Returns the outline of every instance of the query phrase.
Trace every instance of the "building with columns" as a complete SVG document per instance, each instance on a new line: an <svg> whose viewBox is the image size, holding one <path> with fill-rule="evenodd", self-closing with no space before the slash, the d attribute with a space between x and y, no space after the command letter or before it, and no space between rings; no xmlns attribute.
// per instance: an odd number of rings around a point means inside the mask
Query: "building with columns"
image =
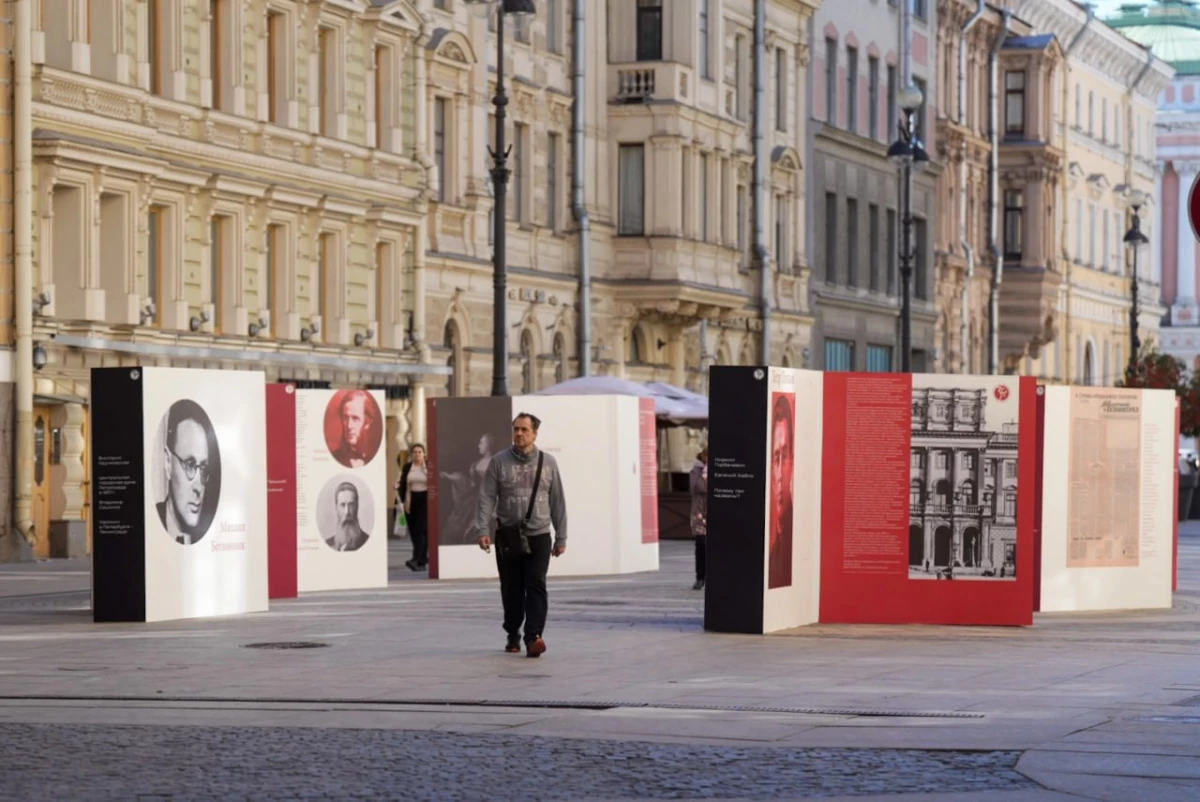
<svg viewBox="0 0 1200 802"><path fill-rule="evenodd" d="M87 546L89 369L96 366L145 365L265 370L269 381L290 380L313 386L385 388L388 396L388 459L423 438L425 398L435 395L489 393L492 361L492 199L486 151L496 70L494 22L462 0L178 0L0 0L11 92L3 95L13 157L0 163L0 206L14 234L0 250L0 270L15 292L0 294L3 341L0 410L16 407L13 430L0 430L0 508L15 512L0 524L0 559L79 553ZM587 369L593 372L700 387L711 363L803 364L810 353L805 179L807 33L816 0L767 0L761 49L755 46L755 0L541 0L537 16L508 33L510 179L508 227L510 392L531 392ZM770 354L760 355L764 316L769 320ZM787 106L783 121L771 116L780 98ZM756 63L763 102L755 102Z"/></svg>
<svg viewBox="0 0 1200 802"><path fill-rule="evenodd" d="M1152 251L1151 276L1161 279L1162 298L1166 313L1161 332L1161 350L1182 359L1192 370L1200 369L1200 310L1197 306L1197 243L1189 215L1189 194L1200 173L1200 12L1195 3L1181 0L1162 0L1156 3L1127 4L1109 23L1130 39L1149 47L1174 67L1176 76L1160 95L1156 128L1156 187L1154 197L1157 208L1150 212L1158 236L1151 238Z"/></svg>
<svg viewBox="0 0 1200 802"><path fill-rule="evenodd" d="M917 133L935 159L940 134L933 121L941 114L938 76L930 58L935 49L939 4L920 0L912 5L912 46L905 42L901 4L869 0L839 0L822 4L813 20L812 125L810 220L812 228L813 305L817 321L820 357L814 364L827 370L885 371L900 370L899 329L901 288L898 259L901 220L899 174L886 158L887 149L897 136L897 94L909 79L922 91L924 104L915 114ZM914 173L912 190L913 230L912 329L913 371L936 370L942 361L935 338L935 276L933 251L939 164L932 164L924 171Z"/></svg>
<svg viewBox="0 0 1200 802"><path fill-rule="evenodd" d="M1005 95L1002 107L1008 157L1001 156L1001 233L1005 252L1020 250L1019 259L1006 258L1000 304L1000 357L1002 370L1036 375L1047 380L1090 385L1111 385L1119 381L1129 357L1134 257L1122 241L1133 220L1126 203L1133 188L1154 195L1156 147L1154 129L1157 100L1175 73L1171 66L1095 17L1094 11L1067 0L1019 0L1014 12L1032 26L1035 37L1006 44ZM1148 253L1137 254L1141 342L1156 342L1163 314L1159 276ZM1006 83L1021 74L1029 87L1040 74L1050 80L1043 94ZM1160 236L1150 215L1142 218L1142 229L1152 242ZM1024 141L1039 119L1043 121L1037 142ZM1022 116L1024 126L1012 124L1014 113ZM1053 67L1060 57L1065 70Z"/></svg>

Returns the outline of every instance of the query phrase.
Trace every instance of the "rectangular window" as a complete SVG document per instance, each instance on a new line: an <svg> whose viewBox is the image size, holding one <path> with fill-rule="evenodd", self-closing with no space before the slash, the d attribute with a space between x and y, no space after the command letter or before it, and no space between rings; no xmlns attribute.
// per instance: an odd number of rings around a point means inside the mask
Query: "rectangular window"
<svg viewBox="0 0 1200 802"><path fill-rule="evenodd" d="M740 254L744 255L746 251L746 225L747 191L744 186L739 186L737 197L737 247Z"/></svg>
<svg viewBox="0 0 1200 802"><path fill-rule="evenodd" d="M886 120L887 126L884 137L884 141L890 141L896 131L897 121L897 71L895 66L889 65L886 72L887 83L886 87L887 97L887 105Z"/></svg>
<svg viewBox="0 0 1200 802"><path fill-rule="evenodd" d="M928 298L928 249L927 245L928 227L927 221L922 218L914 218L913 224L914 238L914 266L913 279L914 283L913 294L918 299L924 300Z"/></svg>
<svg viewBox="0 0 1200 802"><path fill-rule="evenodd" d="M225 272L224 266L226 251L226 232L229 222L227 218L219 216L213 216L210 225L210 253L208 299L214 308L212 324L215 331L221 331L222 313L223 279Z"/></svg>
<svg viewBox="0 0 1200 802"><path fill-rule="evenodd" d="M164 232L163 227L166 216L165 210L158 206L151 206L148 212L147 228L148 232L146 278L146 299L154 304L156 311L155 320L161 320L163 309L161 294L164 263Z"/></svg>
<svg viewBox="0 0 1200 802"><path fill-rule="evenodd" d="M1109 270L1109 254L1107 250L1110 242L1109 231L1109 211L1105 208L1102 215L1102 236L1101 243L1100 268L1104 270Z"/></svg>
<svg viewBox="0 0 1200 802"><path fill-rule="evenodd" d="M318 262L315 280L315 288L314 299L315 303L314 312L320 315L325 326L331 325L334 319L336 311L330 305L331 297L328 290L331 278L330 274L333 263L333 247L336 237L331 233L322 233L319 238L318 249Z"/></svg>
<svg viewBox="0 0 1200 802"><path fill-rule="evenodd" d="M1083 240L1084 220L1082 200L1076 198L1075 207L1075 241L1074 258L1077 263L1083 263Z"/></svg>
<svg viewBox="0 0 1200 802"><path fill-rule="evenodd" d="M282 63L285 52L285 18L283 14L271 12L267 17L267 71L268 121L277 124L283 122L285 117L284 110L285 98L284 81L286 75Z"/></svg>
<svg viewBox="0 0 1200 802"><path fill-rule="evenodd" d="M561 26L560 11L560 0L544 0L546 13L546 46L548 51L554 53L562 53L562 48L560 26Z"/></svg>
<svg viewBox="0 0 1200 802"><path fill-rule="evenodd" d="M913 85L920 91L922 99L919 107L915 112L913 116L915 133L917 137L923 141L926 139L926 116L928 105L928 99L926 81L913 77Z"/></svg>
<svg viewBox="0 0 1200 802"><path fill-rule="evenodd" d="M521 123L514 123L514 128L512 158L512 174L511 185L513 193L512 199L511 214L514 220L524 223L525 217L526 184L525 177L525 142L527 126Z"/></svg>
<svg viewBox="0 0 1200 802"><path fill-rule="evenodd" d="M547 226L551 231L556 231L558 227L559 194L558 189L558 167L559 135L555 133L549 133L547 140L547 173L546 177L547 183L546 187L547 197L546 201L547 207Z"/></svg>
<svg viewBox="0 0 1200 802"><path fill-rule="evenodd" d="M855 344L851 341L832 339L827 338L824 343L825 357L825 371L854 371L854 350Z"/></svg>
<svg viewBox="0 0 1200 802"><path fill-rule="evenodd" d="M329 28L321 28L318 34L318 93L317 100L319 108L318 115L319 133L324 136L331 137L336 135L336 105L335 98L337 90L336 71L338 67L338 56L336 44L337 31Z"/></svg>
<svg viewBox="0 0 1200 802"><path fill-rule="evenodd" d="M935 469L945 470L949 468L949 456L945 451L940 451L935 454Z"/></svg>
<svg viewBox="0 0 1200 802"><path fill-rule="evenodd" d="M282 245L283 225L273 224L268 226L266 234L266 258L265 271L259 290L259 307L261 311L271 313L273 309L278 276L280 272L282 256L280 250ZM271 326L271 332L275 333L277 322L272 313Z"/></svg>
<svg viewBox="0 0 1200 802"><path fill-rule="evenodd" d="M444 10L448 10L448 0L434 0L433 6L437 9Z"/></svg>
<svg viewBox="0 0 1200 802"><path fill-rule="evenodd" d="M867 344L867 363L866 370L869 372L891 372L892 368L892 346L876 345Z"/></svg>
<svg viewBox="0 0 1200 802"><path fill-rule="evenodd" d="M871 55L868 59L868 134L871 139L879 139L879 59Z"/></svg>
<svg viewBox="0 0 1200 802"><path fill-rule="evenodd" d="M776 50L775 61L776 115L776 130L784 133L787 129L787 115L788 111L787 90L787 64L784 50L780 48Z"/></svg>
<svg viewBox="0 0 1200 802"><path fill-rule="evenodd" d="M709 168L710 158L708 154L700 154L700 190L699 194L700 206L700 239L705 242L709 241Z"/></svg>
<svg viewBox="0 0 1200 802"><path fill-rule="evenodd" d="M443 98L434 98L433 129L434 160L439 181L438 198L440 202L447 202L449 195L447 184L446 157L446 114L448 102Z"/></svg>
<svg viewBox="0 0 1200 802"><path fill-rule="evenodd" d="M222 57L224 46L224 8L225 0L209 0L209 74L211 86L211 106L216 109L224 109L224 68Z"/></svg>
<svg viewBox="0 0 1200 802"><path fill-rule="evenodd" d="M662 61L662 31L663 15L662 0L637 0L636 33L637 38L636 47L636 57L638 61Z"/></svg>
<svg viewBox="0 0 1200 802"><path fill-rule="evenodd" d="M618 220L618 235L642 235L644 231L644 146L640 144L621 144L618 150L618 187L619 197Z"/></svg>
<svg viewBox="0 0 1200 802"><path fill-rule="evenodd" d="M746 99L748 86L746 81L745 66L745 39L742 35L735 38L735 79L736 113L737 118L743 121L746 117L747 111Z"/></svg>
<svg viewBox="0 0 1200 802"><path fill-rule="evenodd" d="M830 125L836 126L838 121L837 109L838 89L837 75L838 59L837 41L828 37L825 41L826 53L825 59L826 107L826 122Z"/></svg>
<svg viewBox="0 0 1200 802"><path fill-rule="evenodd" d="M1107 99L1103 98L1101 102L1101 142L1107 142L1108 130L1108 108Z"/></svg>
<svg viewBox="0 0 1200 802"><path fill-rule="evenodd" d="M885 242L886 280L886 291L889 296L894 296L896 292L896 275L898 248L897 237L897 219L895 210L889 209L886 214L886 238Z"/></svg>
<svg viewBox="0 0 1200 802"><path fill-rule="evenodd" d="M162 29L157 2L148 2L147 7L147 58L149 73L149 91L153 94L162 94L162 60L161 37Z"/></svg>
<svg viewBox="0 0 1200 802"><path fill-rule="evenodd" d="M709 33L709 8L710 0L699 0L699 63L701 75L704 79L711 79L710 60L711 45Z"/></svg>
<svg viewBox="0 0 1200 802"><path fill-rule="evenodd" d="M1087 131L1090 136L1094 135L1095 130L1094 126L1095 118L1095 99L1094 92L1089 91L1088 98L1088 120Z"/></svg>
<svg viewBox="0 0 1200 802"><path fill-rule="evenodd" d="M1097 243L1096 239L1097 227L1097 210L1095 205L1089 205L1088 216L1088 260L1087 264L1094 268L1097 264Z"/></svg>
<svg viewBox="0 0 1200 802"><path fill-rule="evenodd" d="M386 295L384 282L389 274L393 250L392 242L379 241L376 245L374 272L374 295L372 308L379 328L377 335L377 343L382 346L386 346L390 344L383 333L385 324L401 318L403 310L398 308L394 313L389 311L390 307ZM398 280L394 276L391 281Z"/></svg>
<svg viewBox="0 0 1200 802"><path fill-rule="evenodd" d="M1078 129L1082 127L1082 101L1081 86L1078 82L1075 86L1074 100L1075 114L1074 112L1075 126Z"/></svg>
<svg viewBox="0 0 1200 802"><path fill-rule="evenodd" d="M927 17L926 0L912 0L913 4L913 16L924 21Z"/></svg>
<svg viewBox="0 0 1200 802"><path fill-rule="evenodd" d="M857 132L858 121L857 117L858 107L858 52L856 48L848 47L846 51L847 61L846 99L847 111L847 129L853 132Z"/></svg>
<svg viewBox="0 0 1200 802"><path fill-rule="evenodd" d="M880 231L879 208L875 203L868 206L868 247L869 251L868 264L868 285L870 291L877 292L880 287L879 275L880 269L879 259L880 247Z"/></svg>
<svg viewBox="0 0 1200 802"><path fill-rule="evenodd" d="M847 252L847 287L858 287L858 224L857 199L848 199L846 204L847 230L846 248Z"/></svg>
<svg viewBox="0 0 1200 802"><path fill-rule="evenodd" d="M1004 194L1004 227L1003 231L1005 259L1019 264L1022 260L1023 250L1023 192L1019 190L1006 190Z"/></svg>
<svg viewBox="0 0 1200 802"><path fill-rule="evenodd" d="M1007 134L1014 136L1025 136L1025 85L1026 73L1022 71L1008 71L1005 76L1005 130Z"/></svg>
<svg viewBox="0 0 1200 802"><path fill-rule="evenodd" d="M785 223L786 215L785 200L783 195L776 195L774 201L774 249L778 268L782 271L785 266Z"/></svg>
<svg viewBox="0 0 1200 802"><path fill-rule="evenodd" d="M825 198L825 253L826 283L837 284L837 274L836 261L838 236L837 221L837 195L833 193L826 193Z"/></svg>

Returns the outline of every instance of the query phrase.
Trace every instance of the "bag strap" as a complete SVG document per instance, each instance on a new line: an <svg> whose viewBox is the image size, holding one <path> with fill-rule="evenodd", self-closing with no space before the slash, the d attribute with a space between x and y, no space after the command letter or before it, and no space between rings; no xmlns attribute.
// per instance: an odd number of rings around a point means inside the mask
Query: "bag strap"
<svg viewBox="0 0 1200 802"><path fill-rule="evenodd" d="M539 488L540 480L542 472L544 457L544 452L539 452L538 463L532 488L531 496L526 515L524 520L526 524L531 519L536 501L536 495Z"/></svg>

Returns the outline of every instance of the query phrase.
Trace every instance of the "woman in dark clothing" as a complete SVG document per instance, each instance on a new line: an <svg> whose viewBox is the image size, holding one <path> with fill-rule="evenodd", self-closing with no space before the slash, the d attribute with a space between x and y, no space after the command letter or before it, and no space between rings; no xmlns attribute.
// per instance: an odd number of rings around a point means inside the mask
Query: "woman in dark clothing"
<svg viewBox="0 0 1200 802"><path fill-rule="evenodd" d="M420 444L416 444L411 449L409 462L403 467L398 487L398 497L406 518L408 531L413 545L413 556L405 565L413 571L417 571L428 566L428 479L425 448Z"/></svg>

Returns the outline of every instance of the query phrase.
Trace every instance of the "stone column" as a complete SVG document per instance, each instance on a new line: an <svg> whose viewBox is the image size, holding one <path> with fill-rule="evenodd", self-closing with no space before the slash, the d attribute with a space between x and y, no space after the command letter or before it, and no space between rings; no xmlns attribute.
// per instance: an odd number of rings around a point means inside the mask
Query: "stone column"
<svg viewBox="0 0 1200 802"><path fill-rule="evenodd" d="M1150 213L1153 223L1147 235L1150 239L1151 259L1151 281L1161 286L1163 278L1162 250L1163 214L1165 206L1163 199L1163 182L1164 164L1161 160L1155 163L1155 178L1152 210Z"/></svg>
<svg viewBox="0 0 1200 802"><path fill-rule="evenodd" d="M1196 323L1196 278L1196 240L1192 228L1190 219L1189 198L1192 185L1200 171L1200 163L1192 162L1175 163L1180 183L1177 273L1177 285L1176 298L1172 312L1172 320L1177 323Z"/></svg>

